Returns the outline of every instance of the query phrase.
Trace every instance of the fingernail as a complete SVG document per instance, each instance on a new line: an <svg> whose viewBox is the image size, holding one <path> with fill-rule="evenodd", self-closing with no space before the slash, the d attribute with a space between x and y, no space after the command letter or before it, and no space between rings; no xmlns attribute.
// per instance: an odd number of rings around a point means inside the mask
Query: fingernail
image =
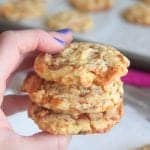
<svg viewBox="0 0 150 150"><path fill-rule="evenodd" d="M65 41L62 40L58 38L54 37L55 40L60 43L64 45L65 45Z"/></svg>
<svg viewBox="0 0 150 150"><path fill-rule="evenodd" d="M56 31L63 34L69 33L67 32L72 32L72 30L67 28L63 29Z"/></svg>

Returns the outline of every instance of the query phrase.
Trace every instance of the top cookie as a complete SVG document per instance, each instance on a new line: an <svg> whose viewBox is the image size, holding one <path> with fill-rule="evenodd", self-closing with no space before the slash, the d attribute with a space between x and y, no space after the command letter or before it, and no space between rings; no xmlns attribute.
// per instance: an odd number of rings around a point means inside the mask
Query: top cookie
<svg viewBox="0 0 150 150"><path fill-rule="evenodd" d="M1 17L8 20L15 21L21 20L24 19L32 18L40 16L44 13L44 6L42 0L17 0L3 4L0 5L0 17Z"/></svg>
<svg viewBox="0 0 150 150"><path fill-rule="evenodd" d="M34 68L37 74L42 78L43 78L48 81L52 81L59 82L59 84L68 85L80 85L84 87L90 87L93 83L97 85L105 85L109 83L116 78L119 78L127 73L127 67L129 66L129 62L127 58L122 54L114 48L105 45L93 43L79 42L75 42L71 44L70 45L70 46L64 49L61 53L53 55L47 54L40 54L35 60L34 64Z"/></svg>
<svg viewBox="0 0 150 150"><path fill-rule="evenodd" d="M70 0L71 4L77 8L78 9L82 11L95 11L107 9L111 8L115 0Z"/></svg>
<svg viewBox="0 0 150 150"><path fill-rule="evenodd" d="M125 10L125 13L124 11L123 15L127 21L134 23L140 24L143 25L150 25L150 5L148 5L145 3L139 3L137 4L136 4L132 6Z"/></svg>

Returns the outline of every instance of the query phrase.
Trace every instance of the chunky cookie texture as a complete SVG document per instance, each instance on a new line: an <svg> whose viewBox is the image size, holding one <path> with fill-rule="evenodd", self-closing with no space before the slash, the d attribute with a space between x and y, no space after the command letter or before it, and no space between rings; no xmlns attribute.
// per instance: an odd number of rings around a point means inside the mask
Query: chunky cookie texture
<svg viewBox="0 0 150 150"><path fill-rule="evenodd" d="M73 6L81 11L96 11L110 9L112 7L116 0L70 0L70 2Z"/></svg>
<svg viewBox="0 0 150 150"><path fill-rule="evenodd" d="M93 22L90 16L87 14L76 11L62 11L64 12L59 12L53 15L48 18L47 24L50 29L57 30L65 28L69 28L76 32L84 32L90 30L93 26Z"/></svg>
<svg viewBox="0 0 150 150"><path fill-rule="evenodd" d="M122 103L115 106L112 110L106 111L107 112L97 114L95 117L91 116L88 114L81 114L78 118L74 118L71 116L67 114L58 113L54 113L53 111L40 107L34 104L31 105L29 109L29 116L38 124L39 128L52 134L59 134L63 135L74 134L83 134L100 133L104 133L108 131L118 122L119 122L121 117L123 113L123 110Z"/></svg>
<svg viewBox="0 0 150 150"><path fill-rule="evenodd" d="M75 42L71 44L70 45L70 46L64 49L64 51L59 54L54 55L46 54L40 54L36 59L34 65L35 72L42 78L48 81L54 81L59 83L60 84L69 86L70 85L80 85L84 87L91 87L93 84L98 85L106 85L110 83L114 80L123 76L127 73L127 67L129 66L129 62L127 58L122 54L114 48L105 45L92 43L80 42Z"/></svg>
<svg viewBox="0 0 150 150"><path fill-rule="evenodd" d="M44 2L43 4L42 0L14 0L14 1L6 3L0 5L0 17L11 21L16 21L20 20L33 18L41 16L44 14Z"/></svg>
<svg viewBox="0 0 150 150"><path fill-rule="evenodd" d="M33 102L40 106L53 110L55 112L60 112L72 115L72 116L76 116L82 113L97 113L106 111L111 109L117 105L117 104L122 102L123 94L123 85L121 81L119 80L114 81L110 84L105 86L99 86L93 85L89 88L85 88L81 86L72 86L70 87L66 86L57 84L59 83L45 81L43 80L35 74L33 74L28 76L26 80L24 82L24 91L28 92L31 100Z"/></svg>
<svg viewBox="0 0 150 150"><path fill-rule="evenodd" d="M37 56L34 63L34 72L28 75L24 81L22 89L27 92L31 101L31 105L29 108L29 115L42 130L50 133L51 134L71 135L72 134L84 134L103 133L109 131L115 124L119 122L123 113L123 84L120 78L127 73L127 69L129 65L129 60L121 53L114 48L105 45L93 43L81 42L74 42L64 49L61 53L53 55L42 53Z"/></svg>
<svg viewBox="0 0 150 150"><path fill-rule="evenodd" d="M132 23L139 24L143 25L150 26L150 5L149 5L145 3L139 3L137 4L136 4L128 8L124 11L123 16L126 20Z"/></svg>

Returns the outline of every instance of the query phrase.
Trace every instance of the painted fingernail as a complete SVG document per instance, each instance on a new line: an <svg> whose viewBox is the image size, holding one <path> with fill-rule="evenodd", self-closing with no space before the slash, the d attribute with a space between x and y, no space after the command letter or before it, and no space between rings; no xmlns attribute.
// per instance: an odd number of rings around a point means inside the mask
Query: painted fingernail
<svg viewBox="0 0 150 150"><path fill-rule="evenodd" d="M55 40L60 43L64 45L65 45L65 41L62 40L58 38L54 37Z"/></svg>
<svg viewBox="0 0 150 150"><path fill-rule="evenodd" d="M68 32L72 32L72 30L67 28L63 29L56 31L63 34L67 34Z"/></svg>

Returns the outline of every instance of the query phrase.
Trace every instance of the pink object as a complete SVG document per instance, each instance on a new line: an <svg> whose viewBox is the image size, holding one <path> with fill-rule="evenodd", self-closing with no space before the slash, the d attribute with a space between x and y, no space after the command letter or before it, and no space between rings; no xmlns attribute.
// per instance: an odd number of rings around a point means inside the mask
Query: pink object
<svg viewBox="0 0 150 150"><path fill-rule="evenodd" d="M128 74L124 77L122 78L122 82L123 80L125 84L129 84L143 87L150 87L150 73L149 72L145 72L132 69L129 69L129 70Z"/></svg>

